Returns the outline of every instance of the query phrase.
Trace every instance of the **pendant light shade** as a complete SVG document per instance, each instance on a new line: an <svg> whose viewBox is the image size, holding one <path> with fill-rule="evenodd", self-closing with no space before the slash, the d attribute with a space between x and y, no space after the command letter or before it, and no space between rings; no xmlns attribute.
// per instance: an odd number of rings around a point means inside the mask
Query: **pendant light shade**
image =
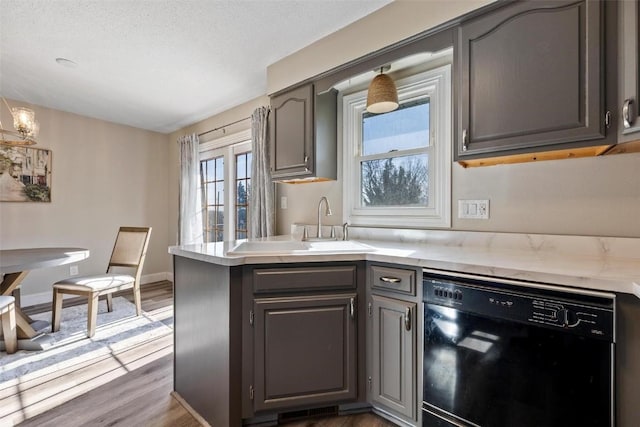
<svg viewBox="0 0 640 427"><path fill-rule="evenodd" d="M368 89L367 102L366 110L371 113L377 114L384 113L396 110L399 107L397 90L394 81L387 75L382 73L383 69L381 69L381 73L374 78L371 82Z"/></svg>

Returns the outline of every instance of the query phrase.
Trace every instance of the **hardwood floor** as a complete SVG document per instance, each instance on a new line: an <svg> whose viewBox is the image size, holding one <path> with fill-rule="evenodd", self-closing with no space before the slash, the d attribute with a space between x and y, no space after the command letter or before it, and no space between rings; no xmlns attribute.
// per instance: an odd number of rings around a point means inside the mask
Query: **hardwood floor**
<svg viewBox="0 0 640 427"><path fill-rule="evenodd" d="M51 370L37 377L8 386L0 386L0 427L13 425L46 427L103 426L125 426L196 427L201 425L171 396L173 368L172 361L172 334L167 334L121 351L84 360L74 366L59 370ZM142 307L145 314L158 320L172 317L172 286L169 281L142 287ZM351 415L352 416L320 418L286 423L286 427L390 427L394 425L372 414ZM29 315L50 310L50 305L44 304L23 309ZM65 300L65 306L85 303L80 299ZM132 301L131 291L115 295L122 295Z"/></svg>

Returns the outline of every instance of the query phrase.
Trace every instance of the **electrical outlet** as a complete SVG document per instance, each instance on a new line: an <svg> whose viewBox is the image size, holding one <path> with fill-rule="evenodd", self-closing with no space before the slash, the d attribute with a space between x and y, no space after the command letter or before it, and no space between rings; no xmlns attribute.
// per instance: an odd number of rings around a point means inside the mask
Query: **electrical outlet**
<svg viewBox="0 0 640 427"><path fill-rule="evenodd" d="M284 210L287 209L288 205L288 200L286 196L281 196L280 201L280 208Z"/></svg>
<svg viewBox="0 0 640 427"><path fill-rule="evenodd" d="M458 200L458 218L463 219L489 219L489 200Z"/></svg>
<svg viewBox="0 0 640 427"><path fill-rule="evenodd" d="M79 269L77 265L74 265L70 266L70 274L71 276L75 276L79 274Z"/></svg>

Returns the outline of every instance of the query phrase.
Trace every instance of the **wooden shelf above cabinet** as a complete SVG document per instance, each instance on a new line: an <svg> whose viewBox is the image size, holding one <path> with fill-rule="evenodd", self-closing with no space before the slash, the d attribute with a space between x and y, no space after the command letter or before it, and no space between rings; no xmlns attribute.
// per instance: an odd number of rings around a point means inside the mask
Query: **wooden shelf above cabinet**
<svg viewBox="0 0 640 427"><path fill-rule="evenodd" d="M598 156L604 154L613 147L609 145L594 146L550 151L531 153L517 154L504 156L485 158L459 160L458 163L465 168L472 167L490 166L504 164L510 164L549 160L564 159Z"/></svg>
<svg viewBox="0 0 640 427"><path fill-rule="evenodd" d="M620 143L611 147L605 154L608 155L613 154L617 154L636 153L640 152L640 139L635 141L623 143Z"/></svg>

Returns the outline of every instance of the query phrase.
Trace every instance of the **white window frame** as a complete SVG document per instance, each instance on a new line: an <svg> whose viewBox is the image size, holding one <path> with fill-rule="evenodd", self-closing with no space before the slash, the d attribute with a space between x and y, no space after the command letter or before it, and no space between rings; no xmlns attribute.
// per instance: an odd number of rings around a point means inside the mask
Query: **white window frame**
<svg viewBox="0 0 640 427"><path fill-rule="evenodd" d="M362 117L366 109L367 90L343 96L343 202L344 216L352 225L409 228L451 228L451 156L452 148L451 63L396 81L400 103L426 98L430 98L430 143L428 147L414 150L418 153L428 153L429 163L429 207L361 207L361 173L360 169L362 130Z"/></svg>
<svg viewBox="0 0 640 427"><path fill-rule="evenodd" d="M236 177L235 156L242 153L251 152L251 129L243 131L202 143L199 144L200 157L200 161L204 161L222 156L224 157L224 219L225 217L223 239L225 241L231 241L235 240L236 221L235 214L235 203L236 191L235 187ZM202 214L205 219L207 213L205 209ZM199 187L198 191L202 191Z"/></svg>

